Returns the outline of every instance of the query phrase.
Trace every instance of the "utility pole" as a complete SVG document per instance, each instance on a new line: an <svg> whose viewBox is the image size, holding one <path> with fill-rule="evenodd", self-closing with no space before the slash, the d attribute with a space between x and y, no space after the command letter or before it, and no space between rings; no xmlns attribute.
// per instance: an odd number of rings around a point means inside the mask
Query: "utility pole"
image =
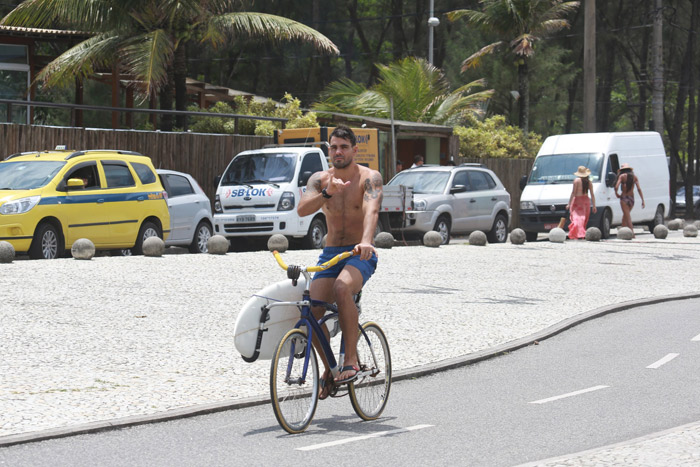
<svg viewBox="0 0 700 467"><path fill-rule="evenodd" d="M654 0L654 12L652 36L652 130L658 132L663 136L664 130L663 108L664 104L664 87L663 46L662 35L663 31L662 0Z"/></svg>
<svg viewBox="0 0 700 467"><path fill-rule="evenodd" d="M584 21L584 67L583 90L583 127L584 132L589 133L596 132L596 29L596 19L595 0L585 0Z"/></svg>
<svg viewBox="0 0 700 467"><path fill-rule="evenodd" d="M428 25L428 61L432 66L433 62L433 52L434 44L433 46L434 38L434 28L439 25L439 19L434 16L434 0L430 0L429 14Z"/></svg>

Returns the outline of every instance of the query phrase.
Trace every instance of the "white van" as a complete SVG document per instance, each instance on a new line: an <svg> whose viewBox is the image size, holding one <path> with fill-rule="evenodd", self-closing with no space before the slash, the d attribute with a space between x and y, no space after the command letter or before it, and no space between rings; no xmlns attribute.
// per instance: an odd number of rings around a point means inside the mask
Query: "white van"
<svg viewBox="0 0 700 467"><path fill-rule="evenodd" d="M562 216L568 220L569 214L565 209L571 196L574 174L581 165L590 169L597 210L596 214L592 213L587 227L596 226L601 230L603 238L608 238L611 227L620 225L622 221L622 209L614 190L618 169L622 163L629 163L638 179L646 202L643 209L637 192L631 214L633 224L646 224L652 230L658 224L662 224L669 210L669 171L666 155L660 135L656 132L619 132L557 135L548 137L540 148L529 176L524 176L520 184L522 191L520 204L520 226L526 233L527 241L535 241L539 232L547 232L557 226Z"/></svg>
<svg viewBox="0 0 700 467"><path fill-rule="evenodd" d="M296 209L310 177L314 172L328 170L327 159L321 149L314 147L275 147L256 150L244 151L235 156L226 169L218 183L215 202L214 227L215 233L228 237L268 237L274 234L281 234L293 239L301 240L304 247L317 249L322 247L322 241L327 231L324 215L320 210L310 216L299 217Z"/></svg>

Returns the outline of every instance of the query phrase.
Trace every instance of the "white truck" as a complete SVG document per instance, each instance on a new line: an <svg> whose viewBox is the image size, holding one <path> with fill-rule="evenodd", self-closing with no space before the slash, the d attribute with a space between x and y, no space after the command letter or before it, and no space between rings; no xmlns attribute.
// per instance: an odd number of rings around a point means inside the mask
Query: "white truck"
<svg viewBox="0 0 700 467"><path fill-rule="evenodd" d="M322 150L316 147L280 147L275 147L244 151L234 157L219 180L215 199L214 232L228 238L257 236L266 237L275 234L282 234L293 240L301 241L302 247L320 249L327 230L324 214L320 210L312 215L300 217L296 210L309 178L313 173L329 169L327 160Z"/></svg>

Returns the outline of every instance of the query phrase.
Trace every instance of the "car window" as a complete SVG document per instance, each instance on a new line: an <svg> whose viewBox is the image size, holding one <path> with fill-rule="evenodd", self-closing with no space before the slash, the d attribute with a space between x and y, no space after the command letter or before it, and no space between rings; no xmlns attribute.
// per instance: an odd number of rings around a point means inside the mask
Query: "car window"
<svg viewBox="0 0 700 467"><path fill-rule="evenodd" d="M469 180L468 176L467 171L462 170L457 172L456 173L453 179L452 186L453 187L454 187L458 185L462 185L466 187L468 191L469 189Z"/></svg>
<svg viewBox="0 0 700 467"><path fill-rule="evenodd" d="M496 185L490 175L484 172L478 171L469 171L470 187L470 191L482 191L491 189L495 187Z"/></svg>
<svg viewBox="0 0 700 467"><path fill-rule="evenodd" d="M192 194L195 192L191 184L187 178L183 176L172 174L165 174L166 184L166 190L170 198L175 197Z"/></svg>
<svg viewBox="0 0 700 467"><path fill-rule="evenodd" d="M69 189L77 189L92 190L101 188L97 168L96 162L90 162L76 166L73 170L68 171L64 178L64 182L70 179L79 179L83 180L83 187L66 187Z"/></svg>
<svg viewBox="0 0 700 467"><path fill-rule="evenodd" d="M136 173L142 184L150 184L156 182L156 176L148 165L140 163L132 163L132 167L133 167Z"/></svg>
<svg viewBox="0 0 700 467"><path fill-rule="evenodd" d="M289 182L293 179L296 162L297 154L289 153L253 153L251 154L240 154L234 158L224 174L221 182L221 186L229 186L257 182L270 182L272 183Z"/></svg>
<svg viewBox="0 0 700 467"><path fill-rule="evenodd" d="M590 178L592 182L599 182L601 179L601 174L603 163L603 153L578 153L574 154L561 154L540 156L536 158L527 184L572 184L576 177L574 174L579 166L583 165L591 170Z"/></svg>
<svg viewBox="0 0 700 467"><path fill-rule="evenodd" d="M135 181L129 169L126 165L111 163L106 163L102 163L105 174L108 189L109 188L128 187L135 186Z"/></svg>
<svg viewBox="0 0 700 467"><path fill-rule="evenodd" d="M450 177L450 172L446 171L415 170L411 169L398 173L387 185L402 185L412 187L414 193L425 194L443 194Z"/></svg>
<svg viewBox="0 0 700 467"><path fill-rule="evenodd" d="M52 180L65 164L63 161L58 162L50 161L16 161L0 163L0 189L13 190L24 190L33 189L45 186L48 182Z"/></svg>

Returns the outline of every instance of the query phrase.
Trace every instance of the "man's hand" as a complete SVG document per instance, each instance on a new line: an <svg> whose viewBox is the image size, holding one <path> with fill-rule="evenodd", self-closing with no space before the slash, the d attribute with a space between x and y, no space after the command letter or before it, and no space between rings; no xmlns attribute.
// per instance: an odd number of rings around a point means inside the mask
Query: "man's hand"
<svg viewBox="0 0 700 467"><path fill-rule="evenodd" d="M375 247L373 245L364 243L360 243L355 246L354 251L359 255L361 260L368 260L372 258L372 253L377 254Z"/></svg>
<svg viewBox="0 0 700 467"><path fill-rule="evenodd" d="M333 195L337 193L342 192L346 187L350 185L351 181L343 182L341 179L331 176L329 182L328 186L326 189L326 193L329 195Z"/></svg>

